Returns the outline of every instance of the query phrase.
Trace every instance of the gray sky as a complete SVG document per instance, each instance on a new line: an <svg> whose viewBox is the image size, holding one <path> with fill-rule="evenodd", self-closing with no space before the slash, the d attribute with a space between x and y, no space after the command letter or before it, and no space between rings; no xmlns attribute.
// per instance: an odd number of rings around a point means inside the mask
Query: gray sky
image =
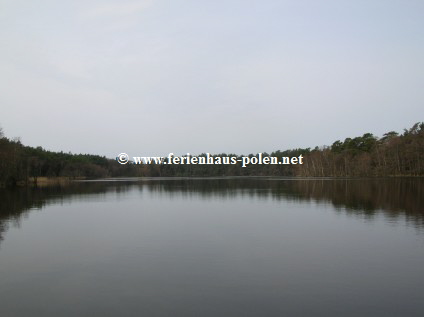
<svg viewBox="0 0 424 317"><path fill-rule="evenodd" d="M289 1L248 0L202 1L197 0L73 1L42 0L38 1L0 0L0 124L7 137L20 137L24 144L58 151L99 154L114 157L121 152L136 156L211 152L245 154L291 148L330 144L335 140L370 132L378 136L391 130L400 131L418 121L424 121L424 0Z"/></svg>

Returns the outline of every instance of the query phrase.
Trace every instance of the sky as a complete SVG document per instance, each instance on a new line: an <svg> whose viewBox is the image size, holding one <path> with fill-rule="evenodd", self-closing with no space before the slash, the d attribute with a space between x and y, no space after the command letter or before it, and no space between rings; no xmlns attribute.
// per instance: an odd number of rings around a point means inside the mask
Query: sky
<svg viewBox="0 0 424 317"><path fill-rule="evenodd" d="M171 152L176 154L225 153L244 154L329 145L336 141L370 132L379 137L391 130L400 132L419 121L424 121L424 1L420 0L346 0L240 1L158 0L110 1L0 0L0 126L8 138L19 137L24 145L39 146L54 151L97 154L113 158L122 151L134 156L161 156Z"/></svg>

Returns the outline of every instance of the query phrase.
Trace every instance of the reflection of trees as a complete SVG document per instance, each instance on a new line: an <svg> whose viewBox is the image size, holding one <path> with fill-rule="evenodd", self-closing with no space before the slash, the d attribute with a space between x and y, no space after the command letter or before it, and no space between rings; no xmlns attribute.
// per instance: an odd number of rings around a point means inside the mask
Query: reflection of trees
<svg viewBox="0 0 424 317"><path fill-rule="evenodd" d="M0 241L10 222L18 223L31 209L40 209L47 205L76 200L82 201L99 198L98 195L106 195L111 192L125 192L137 186L141 191L147 191L153 195L158 194L158 200L165 195L172 197L200 197L204 199L230 199L238 197L270 198L276 200L296 202L312 201L319 203L330 203L338 210L342 210L350 214L370 218L380 214L391 218L404 217L408 222L419 228L424 228L424 179L416 178L368 179L314 179L250 178L237 177L233 178L158 178L144 179L139 182L83 182L60 187L32 188L20 188L12 190L0 190Z"/></svg>
<svg viewBox="0 0 424 317"><path fill-rule="evenodd" d="M408 222L413 222L415 226L424 227L424 179L418 178L350 179L294 179L256 178L228 178L201 180L203 179L176 179L168 181L153 179L143 182L142 188L146 187L151 191L166 192L170 195L200 195L204 198L230 198L236 196L272 197L272 199L290 201L314 201L320 203L331 203L337 210L344 209L348 214L365 215L369 217L382 213L387 217L394 218L405 216Z"/></svg>
<svg viewBox="0 0 424 317"><path fill-rule="evenodd" d="M113 190L120 191L128 190L128 184L120 184L119 189L116 185L112 187L100 182L92 182L90 183L75 183L65 186L57 186L38 188L31 187L10 189L0 189L0 240L3 240L3 233L7 230L9 223L19 224L22 218L28 214L31 209L40 209L45 206L72 200L78 197L79 200L90 199L90 197L97 196Z"/></svg>
<svg viewBox="0 0 424 317"><path fill-rule="evenodd" d="M351 214L362 215L370 217L380 214L393 219L404 216L408 222L418 227L424 228L424 179L410 178L393 178L391 179L361 179L339 180L319 180L299 182L295 182L295 186L302 196L316 201L331 202L336 209L342 209Z"/></svg>

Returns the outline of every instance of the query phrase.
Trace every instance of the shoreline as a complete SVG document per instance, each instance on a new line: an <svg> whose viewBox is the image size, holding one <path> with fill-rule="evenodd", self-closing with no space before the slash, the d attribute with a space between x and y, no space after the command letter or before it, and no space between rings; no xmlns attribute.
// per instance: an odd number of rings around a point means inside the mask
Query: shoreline
<svg viewBox="0 0 424 317"><path fill-rule="evenodd" d="M279 178L297 180L307 180L332 179L336 180L351 179L375 179L390 178L394 179L399 178L424 178L424 176L416 175L397 175L375 176L319 176L315 177L311 176L273 176L263 175L255 176L251 175L247 176L239 176L223 175L221 176L168 176L160 177L162 176L150 177L108 177L98 178L76 177L63 177L65 176L57 177L31 177L26 181L19 181L15 184L11 186L7 186L6 184L0 184L0 189L4 188L23 187L38 187L61 186L66 186L72 183L82 181L106 181L142 179L177 179L182 178L187 179L191 178L196 179L205 179L212 178L210 179L223 178L250 178L254 177L275 178Z"/></svg>

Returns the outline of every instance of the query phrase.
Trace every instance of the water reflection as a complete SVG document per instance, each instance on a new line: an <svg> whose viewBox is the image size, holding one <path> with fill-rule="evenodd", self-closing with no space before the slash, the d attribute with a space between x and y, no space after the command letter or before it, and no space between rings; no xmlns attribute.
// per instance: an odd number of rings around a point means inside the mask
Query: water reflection
<svg viewBox="0 0 424 317"><path fill-rule="evenodd" d="M43 207L54 204L62 204L66 202L76 201L88 201L92 199L98 200L100 195L106 196L107 192L114 191L118 193L129 191L130 183L122 184L119 186L109 186L104 183L91 182L93 183L75 183L65 186L56 186L37 188L33 187L9 189L0 189L0 242L4 238L3 236L10 223L19 226L22 219L32 210L42 209Z"/></svg>
<svg viewBox="0 0 424 317"><path fill-rule="evenodd" d="M404 217L408 222L418 228L424 228L424 179L410 178L362 179L296 179L262 178L229 178L227 179L210 179L206 181L202 179L176 179L172 181L156 179L147 180L141 185L141 189L147 188L151 192L160 192L160 194L191 196L198 195L205 199L212 198L224 199L239 196L246 196L258 198L268 198L300 203L309 202L330 204L338 211L359 216L365 216L369 221L375 216L381 214L395 221L399 217Z"/></svg>
<svg viewBox="0 0 424 317"><path fill-rule="evenodd" d="M18 225L31 209L41 209L47 205L76 201L98 200L112 192L125 197L125 193L135 188L141 191L145 190L152 194L183 197L189 198L195 196L204 199L231 199L237 197L247 197L269 199L303 203L310 202L332 204L338 212L343 212L370 220L377 215L381 214L395 221L400 217L404 218L410 224L417 228L424 228L424 179L416 178L368 179L292 179L270 178L240 178L156 178L118 181L81 182L66 186L41 188L23 188L11 190L0 189L0 240L4 239L4 234L10 223Z"/></svg>

